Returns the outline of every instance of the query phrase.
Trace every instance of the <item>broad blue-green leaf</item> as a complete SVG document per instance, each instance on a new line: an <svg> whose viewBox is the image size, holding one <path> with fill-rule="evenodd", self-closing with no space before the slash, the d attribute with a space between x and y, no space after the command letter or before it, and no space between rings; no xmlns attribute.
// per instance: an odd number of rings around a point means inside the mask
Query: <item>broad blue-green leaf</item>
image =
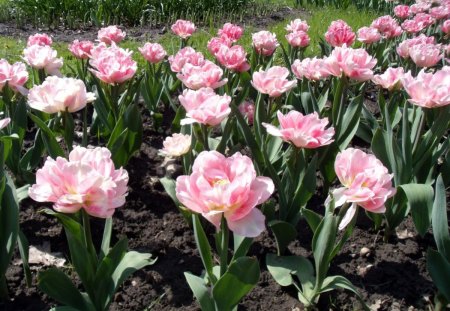
<svg viewBox="0 0 450 311"><path fill-rule="evenodd" d="M400 185L398 189L402 191L406 197L409 205L414 223L418 232L422 236L426 233L430 225L432 209L433 207L433 197L434 193L433 189L430 185L420 184L408 184L404 185Z"/></svg>
<svg viewBox="0 0 450 311"><path fill-rule="evenodd" d="M297 232L294 226L290 223L284 221L278 220L273 220L268 224L272 231L275 237L277 244L278 255L282 255L284 251L290 242L294 240L297 236Z"/></svg>
<svg viewBox="0 0 450 311"><path fill-rule="evenodd" d="M258 261L254 258L246 257L240 257L231 263L223 276L218 280L213 289L213 296L218 310L232 310L246 294L250 292L257 283L259 279L260 273Z"/></svg>
<svg viewBox="0 0 450 311"><path fill-rule="evenodd" d="M322 220L314 233L312 244L313 253L315 262L316 272L319 285L325 279L329 266L330 256L333 250L336 238L337 230L337 221L336 217L328 213Z"/></svg>
<svg viewBox="0 0 450 311"><path fill-rule="evenodd" d="M214 301L210 295L209 291L204 282L203 278L198 277L186 271L184 274L189 286L194 294L201 307L202 311L215 311Z"/></svg>
<svg viewBox="0 0 450 311"><path fill-rule="evenodd" d="M427 268L434 283L438 289L441 294L444 295L448 302L450 299L450 262L440 253L432 249L428 249L427 254Z"/></svg>
<svg viewBox="0 0 450 311"><path fill-rule="evenodd" d="M79 310L92 310L92 307L86 305L83 298L81 294L78 290L73 284L69 277L61 271L55 268L50 268L45 271L40 272L38 278L38 287L44 292L57 301L65 305L75 308Z"/></svg>
<svg viewBox="0 0 450 311"><path fill-rule="evenodd" d="M209 280L213 283L215 283L215 279L212 273L213 266L211 248L205 233L202 226L198 215L193 213L192 219L194 231L194 235L197 246L204 266L207 272L209 277L214 279Z"/></svg>
<svg viewBox="0 0 450 311"><path fill-rule="evenodd" d="M436 191L435 198L433 206L432 215L432 225L434 238L439 251L450 263L450 239L448 223L447 214L446 192L442 177L440 174L436 182Z"/></svg>
<svg viewBox="0 0 450 311"><path fill-rule="evenodd" d="M39 118L31 113L28 113L28 115L32 120L39 128L41 130L41 134L42 140L50 156L55 160L57 156L64 157L64 152L56 140L55 135L45 123Z"/></svg>
<svg viewBox="0 0 450 311"><path fill-rule="evenodd" d="M362 297L354 285L346 278L338 275L339 276L330 276L325 279L322 285L320 292L322 293L336 289L340 288L348 290L352 292L357 295L361 302L363 302L363 306L365 310L369 310L369 309L362 299Z"/></svg>

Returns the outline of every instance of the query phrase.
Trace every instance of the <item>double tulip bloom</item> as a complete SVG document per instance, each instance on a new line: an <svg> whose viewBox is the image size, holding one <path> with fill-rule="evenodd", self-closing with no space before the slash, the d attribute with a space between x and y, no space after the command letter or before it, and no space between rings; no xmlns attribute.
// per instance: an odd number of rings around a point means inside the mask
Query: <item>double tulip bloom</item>
<svg viewBox="0 0 450 311"><path fill-rule="evenodd" d="M163 155L171 157L178 157L183 155L189 152L191 145L192 139L190 135L186 135L177 133L175 133L171 136L168 136L163 142L163 147L160 151Z"/></svg>
<svg viewBox="0 0 450 311"><path fill-rule="evenodd" d="M179 101L186 111L186 118L180 121L182 125L194 123L198 123L211 126L215 126L219 124L230 114L231 110L230 106L231 97L227 95L217 95L212 88L202 88L196 91L194 90L185 90L182 95L179 96Z"/></svg>
<svg viewBox="0 0 450 311"><path fill-rule="evenodd" d="M342 20L338 20L332 22L325 34L325 39L331 46L335 47L339 47L345 45L349 46L353 44L355 40L355 34L350 26Z"/></svg>
<svg viewBox="0 0 450 311"><path fill-rule="evenodd" d="M357 40L363 43L367 44L371 44L377 42L381 40L381 35L378 30L378 29L371 27L363 27L358 30L357 34L358 38Z"/></svg>
<svg viewBox="0 0 450 311"><path fill-rule="evenodd" d="M419 44L412 46L409 50L409 55L412 61L419 67L430 67L434 66L443 58L442 49L440 45L430 44Z"/></svg>
<svg viewBox="0 0 450 311"><path fill-rule="evenodd" d="M52 49L49 45L39 45L35 44L24 49L24 59L29 66L36 69L43 69L47 74L54 75L61 75L60 70L63 64L62 58L57 58L57 51Z"/></svg>
<svg viewBox="0 0 450 311"><path fill-rule="evenodd" d="M212 62L207 60L201 65L197 66L190 63L186 63L183 67L180 73L177 74L177 78L182 81L185 86L191 89L196 90L201 89L199 88L209 87L214 89L222 86L227 83L227 79L222 79L223 74L223 70L218 66Z"/></svg>
<svg viewBox="0 0 450 311"><path fill-rule="evenodd" d="M336 47L328 58L325 59L324 71L329 73L331 75L338 77L344 75L351 79L359 81L365 81L370 80L373 76L373 72L372 70L375 66L377 62L375 58L371 57L365 49L355 49L344 47Z"/></svg>
<svg viewBox="0 0 450 311"><path fill-rule="evenodd" d="M86 104L94 101L95 97L94 93L87 92L84 82L81 80L70 78L61 78L54 76L48 76L42 85L36 85L29 91L28 98L28 103L31 108L51 114L59 112L67 111L72 113L80 110L84 108Z"/></svg>
<svg viewBox="0 0 450 311"><path fill-rule="evenodd" d="M25 64L20 62L17 62L12 65L5 59L0 59L0 93L6 85L10 88L15 92L19 92L22 94L26 94L27 90L22 86L27 82L28 78L28 73L26 69Z"/></svg>
<svg viewBox="0 0 450 311"><path fill-rule="evenodd" d="M176 73L181 72L182 68L188 63L196 66L200 66L204 64L205 60L203 54L200 52L196 52L193 48L189 47L185 47L177 52L175 55L169 56L168 60L170 64L171 71Z"/></svg>
<svg viewBox="0 0 450 311"><path fill-rule="evenodd" d="M178 36L183 39L187 39L189 37L195 32L196 28L195 24L190 21L183 20L179 19L181 20L177 20L171 27L171 30Z"/></svg>
<svg viewBox="0 0 450 311"><path fill-rule="evenodd" d="M47 34L43 33L36 33L36 34L29 36L29 37L27 41L27 47L29 47L33 45L47 46L51 46L53 42L51 38Z"/></svg>
<svg viewBox="0 0 450 311"><path fill-rule="evenodd" d="M116 170L112 161L110 151L106 148L85 149L87 148L77 146L70 152L68 160L58 156L56 160L48 157L43 167L36 172L36 184L29 188L28 192L30 197L37 202L52 202L54 210L64 213L74 213L83 208L90 216L102 218L107 218L111 217L116 209L124 204L128 189L127 186L129 178L127 171L121 168Z"/></svg>
<svg viewBox="0 0 450 311"><path fill-rule="evenodd" d="M406 73L402 80L403 87L410 97L409 102L416 105L427 108L434 108L449 105L450 103L450 66L445 66L441 69L434 73L426 73L424 69L420 71L417 77L413 77L410 72Z"/></svg>
<svg viewBox="0 0 450 311"><path fill-rule="evenodd" d="M150 63L151 63L155 64L161 62L165 58L167 54L163 47L159 44L157 43L145 43L145 45L144 46L139 48L139 50L143 57Z"/></svg>
<svg viewBox="0 0 450 311"><path fill-rule="evenodd" d="M93 42L89 41L80 41L76 38L69 46L69 50L72 54L75 57L79 59L87 59L89 58L91 54L91 50L92 50L94 46Z"/></svg>
<svg viewBox="0 0 450 311"><path fill-rule="evenodd" d="M377 29L381 35L385 38L389 39L397 37L401 35L403 31L402 30L402 29L399 25L396 20L389 15L385 15L380 17L376 19L371 23L371 27Z"/></svg>
<svg viewBox="0 0 450 311"><path fill-rule="evenodd" d="M257 176L251 159L239 153L227 158L223 155L215 151L202 151L194 162L191 175L179 176L176 181L176 196L182 204L194 212L199 213L219 229L221 220L224 216L229 229L240 236L249 237L255 237L265 230L265 217L256 206L265 202L270 197L274 190L274 184L270 178Z"/></svg>
<svg viewBox="0 0 450 311"><path fill-rule="evenodd" d="M243 29L237 25L230 23L225 23L221 29L219 29L218 33L219 37L228 39L233 43L237 41L242 37L243 33Z"/></svg>
<svg viewBox="0 0 450 311"><path fill-rule="evenodd" d="M278 110L277 115L280 125L280 129L270 124L264 123L262 124L267 130L268 133L274 136L279 137L284 141L289 142L300 148L314 149L326 145L333 143L333 137L335 132L333 127L325 129L329 122L327 118L320 119L316 112L312 114L304 115L302 113L293 110L284 115Z"/></svg>
<svg viewBox="0 0 450 311"><path fill-rule="evenodd" d="M107 26L109 27L101 28L98 32L98 39L99 41L109 45L113 43L118 43L122 41L126 36L126 32L123 31L116 26Z"/></svg>
<svg viewBox="0 0 450 311"><path fill-rule="evenodd" d="M92 49L92 55L90 61L91 66L90 71L100 80L108 84L120 84L132 78L137 70L137 64L131 57L132 52L118 47L114 43L109 47L100 45Z"/></svg>
<svg viewBox="0 0 450 311"><path fill-rule="evenodd" d="M278 66L275 66L270 68L265 71L261 70L253 73L253 75L251 83L254 88L263 94L267 94L271 97L278 97L295 87L297 84L296 80L291 81L287 79L289 72L287 68L282 67Z"/></svg>
<svg viewBox="0 0 450 311"><path fill-rule="evenodd" d="M389 67L383 74L376 75L372 78L372 82L373 82L377 85L381 86L382 88L387 89L390 91L396 90L401 88L403 86L402 85L401 81L404 75L404 69L401 67L397 68L393 68Z"/></svg>
<svg viewBox="0 0 450 311"><path fill-rule="evenodd" d="M275 34L268 31L261 31L256 33L252 34L252 38L253 46L258 54L260 54L264 56L269 56L273 54L275 50L279 45Z"/></svg>
<svg viewBox="0 0 450 311"><path fill-rule="evenodd" d="M246 53L243 47L239 45L235 45L231 47L227 47L226 45L222 45L219 49L215 56L218 62L223 66L231 71L240 72L248 71L251 68L246 58Z"/></svg>
<svg viewBox="0 0 450 311"><path fill-rule="evenodd" d="M345 203L351 203L350 207L339 225L339 229L343 229L352 219L358 206L360 206L368 211L375 213L384 213L386 209L385 204L386 200L395 195L396 190L392 185L392 181L393 175L389 173L386 167L374 156L357 149L349 148L339 153L336 158L334 167L337 177L343 186L332 191L332 195L335 201L335 207L341 206Z"/></svg>
<svg viewBox="0 0 450 311"><path fill-rule="evenodd" d="M291 68L296 77L301 80L305 78L312 81L316 81L324 79L328 77L329 73L325 69L325 64L324 59L313 57L315 58L306 58L301 61L297 59L292 65Z"/></svg>

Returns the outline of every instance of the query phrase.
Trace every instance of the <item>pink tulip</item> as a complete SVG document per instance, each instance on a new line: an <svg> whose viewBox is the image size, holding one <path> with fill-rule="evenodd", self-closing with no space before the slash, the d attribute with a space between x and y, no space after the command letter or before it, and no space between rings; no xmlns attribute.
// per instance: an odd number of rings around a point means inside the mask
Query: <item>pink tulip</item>
<svg viewBox="0 0 450 311"><path fill-rule="evenodd" d="M254 121L255 106L253 102L251 101L244 101L244 102L240 104L238 108L240 112L247 120L249 125L252 125Z"/></svg>
<svg viewBox="0 0 450 311"><path fill-rule="evenodd" d="M260 54L264 56L269 56L273 54L275 50L279 45L279 44L274 33L270 33L269 31L261 31L256 33L252 34L252 38L253 46L258 54Z"/></svg>
<svg viewBox="0 0 450 311"><path fill-rule="evenodd" d="M3 118L5 119L1 119L0 122L0 130L4 128L10 123L11 119L9 118Z"/></svg>
<svg viewBox="0 0 450 311"><path fill-rule="evenodd" d="M394 68L389 67L383 74L376 75L372 78L372 82L373 82L377 85L381 86L382 88L387 89L390 91L397 90L401 88L402 87L401 80L403 78L404 74L404 70L402 67Z"/></svg>
<svg viewBox="0 0 450 311"><path fill-rule="evenodd" d="M440 70L439 70L434 73L426 73L424 69L420 71L416 78L412 77L411 72L405 74L402 80L403 87L410 97L409 102L416 105L427 108L432 108L450 105L450 66L445 66Z"/></svg>
<svg viewBox="0 0 450 311"><path fill-rule="evenodd" d="M405 19L409 17L410 15L410 9L408 5L397 5L394 9L394 13L397 17L401 19Z"/></svg>
<svg viewBox="0 0 450 311"><path fill-rule="evenodd" d="M435 42L435 38L433 37L428 37L423 34L413 38L402 41L399 45L396 50L399 55L403 58L407 58L406 59L410 57L410 50L412 46L422 44L434 44Z"/></svg>
<svg viewBox="0 0 450 311"><path fill-rule="evenodd" d="M297 82L294 80L291 81L287 79L289 75L289 72L287 68L278 66L274 66L264 71L261 68L259 72L254 72L251 83L256 90L263 94L267 94L271 97L278 97L296 86Z"/></svg>
<svg viewBox="0 0 450 311"><path fill-rule="evenodd" d="M221 65L228 69L232 71L241 72L247 71L251 68L247 61L246 57L246 53L243 47L239 45L235 45L230 48L224 45L223 45L216 54L216 58Z"/></svg>
<svg viewBox="0 0 450 311"><path fill-rule="evenodd" d="M450 17L450 6L439 6L437 7L431 8L429 12L432 17L438 20L444 19Z"/></svg>
<svg viewBox="0 0 450 311"><path fill-rule="evenodd" d="M225 217L229 229L237 235L248 237L257 237L265 228L265 216L255 207L267 201L274 190L274 184L270 178L257 176L251 159L238 153L228 158L215 151L202 151L194 162L191 175L184 175L177 178L176 185L176 196L183 205L194 212L199 213L219 229L222 217Z"/></svg>
<svg viewBox="0 0 450 311"><path fill-rule="evenodd" d="M173 55L168 58L172 72L176 72L177 73L181 71L183 67L186 63L189 63L195 66L200 66L204 64L205 60L203 54L200 52L196 52L193 48L189 47L185 47L177 52L177 54L173 56Z"/></svg>
<svg viewBox="0 0 450 311"><path fill-rule="evenodd" d="M43 167L36 172L36 184L29 188L28 192L30 197L37 202L52 202L54 210L64 213L75 213L83 208L90 216L102 218L107 218L111 217L116 209L124 204L127 193L128 175L127 171L122 168L116 170L112 161L110 151L106 148L85 149L87 148L77 146L69 153L69 160L59 157L55 160L48 157Z"/></svg>
<svg viewBox="0 0 450 311"><path fill-rule="evenodd" d="M89 41L80 41L76 39L69 45L69 49L73 56L79 59L86 59L90 57L91 53L91 51L94 46L93 42Z"/></svg>
<svg viewBox="0 0 450 311"><path fill-rule="evenodd" d="M137 70L137 64L131 57L132 52L118 47L114 43L109 47L99 48L92 52L92 57L90 60L90 65L94 68L90 68L90 71L100 80L108 84L120 84L132 78Z"/></svg>
<svg viewBox="0 0 450 311"><path fill-rule="evenodd" d="M430 14L423 13L419 13L415 15L413 19L417 24L421 25L422 29L424 29L432 25L436 22L436 19L431 16Z"/></svg>
<svg viewBox="0 0 450 311"><path fill-rule="evenodd" d="M27 91L23 86L27 81L28 79L28 73L26 69L25 64L20 62L17 62L11 65L5 59L0 59L0 93L6 84L15 92L19 92L24 95L26 95Z"/></svg>
<svg viewBox="0 0 450 311"><path fill-rule="evenodd" d="M60 70L63 64L62 58L57 58L57 51L48 46L33 45L24 49L24 59L32 68L45 70L46 73L52 75L61 75Z"/></svg>
<svg viewBox="0 0 450 311"><path fill-rule="evenodd" d="M307 22L300 19L295 19L295 20L290 22L286 27L285 29L289 32L297 32L299 31L308 32L308 31L310 27L307 23Z"/></svg>
<svg viewBox="0 0 450 311"><path fill-rule="evenodd" d="M332 195L335 201L335 207L341 206L345 203L353 203L339 225L339 229L343 229L352 219L356 211L358 205L370 212L377 213L384 213L386 209L385 204L386 200L395 195L396 190L392 185L392 181L393 175L389 173L387 168L373 155L364 153L363 151L357 149L349 148L339 153L336 158L334 167L337 177L343 186L332 191Z"/></svg>
<svg viewBox="0 0 450 311"><path fill-rule="evenodd" d="M42 85L37 85L30 89L28 96L28 103L31 108L51 114L64 111L73 112L79 111L85 107L87 103L93 102L95 99L94 93L87 92L84 82L81 80L70 78L61 78L54 76L50 76L45 79Z"/></svg>
<svg viewBox="0 0 450 311"><path fill-rule="evenodd" d="M307 33L302 31L298 31L296 32L292 32L288 34L285 36L289 44L293 47L305 48L306 47L310 44L310 39Z"/></svg>
<svg viewBox="0 0 450 311"><path fill-rule="evenodd" d="M327 118L320 119L318 114L315 112L312 114L304 115L297 111L294 110L284 115L279 110L277 113L278 121L279 119L280 129L270 124L262 123L267 130L268 133L274 136L279 137L284 141L289 142L300 148L312 149L331 144L334 140L332 138L335 132L333 127L325 129L329 122Z"/></svg>
<svg viewBox="0 0 450 311"><path fill-rule="evenodd" d="M156 43L145 43L144 46L139 48L139 50L143 57L149 62L155 64L161 62L165 58L167 54L163 47L160 44Z"/></svg>
<svg viewBox="0 0 450 311"><path fill-rule="evenodd" d="M29 47L33 45L47 46L51 46L52 44L52 39L48 35L44 33L40 34L41 33L36 33L36 34L29 36L28 40L27 41L27 47Z"/></svg>
<svg viewBox="0 0 450 311"><path fill-rule="evenodd" d="M115 26L110 26L103 28L101 28L98 32L98 39L99 41L109 45L113 43L118 43L122 41L125 37L126 36L126 32L124 32L114 25Z"/></svg>
<svg viewBox="0 0 450 311"><path fill-rule="evenodd" d="M238 41L242 36L243 34L243 29L237 25L235 25L231 23L225 23L222 28L223 29L219 29L218 33L219 37L225 37L234 42Z"/></svg>
<svg viewBox="0 0 450 311"><path fill-rule="evenodd" d="M414 20L405 20L401 25L402 29L408 33L413 34L417 33L424 29L423 25L419 24Z"/></svg>
<svg viewBox="0 0 450 311"><path fill-rule="evenodd" d="M223 73L222 69L211 61L206 60L203 65L197 66L188 63L184 65L180 73L177 74L177 78L182 81L183 84L190 89L197 90L204 87L210 87L214 89L222 86L227 83L227 79L222 79Z"/></svg>
<svg viewBox="0 0 450 311"><path fill-rule="evenodd" d="M179 19L171 26L171 30L178 36L183 39L185 39L189 37L195 32L196 28L195 24L190 21L183 20Z"/></svg>
<svg viewBox="0 0 450 311"><path fill-rule="evenodd" d="M369 80L373 77L373 73L372 69L376 66L377 60L369 55L365 49L355 49L344 47L336 47L328 58L325 59L324 71L334 76L339 77L343 74L352 79L359 81L365 81Z"/></svg>
<svg viewBox="0 0 450 311"><path fill-rule="evenodd" d="M441 28L442 32L448 35L450 35L450 19L448 20L447 20L442 24Z"/></svg>
<svg viewBox="0 0 450 311"><path fill-rule="evenodd" d="M385 15L380 17L376 19L371 23L371 27L377 29L383 37L384 37L388 39L397 37L401 35L402 33L402 28L400 27L395 19L388 15Z"/></svg>
<svg viewBox="0 0 450 311"><path fill-rule="evenodd" d="M216 56L216 55L222 46L231 47L233 42L229 38L225 36L220 36L222 37L213 37L209 42L208 40L207 48L210 53L214 56Z"/></svg>
<svg viewBox="0 0 450 311"><path fill-rule="evenodd" d="M357 40L363 43L368 44L374 43L380 41L381 37L381 35L377 29L372 27L363 27L358 30L357 34L358 38Z"/></svg>
<svg viewBox="0 0 450 311"><path fill-rule="evenodd" d="M178 157L183 155L189 152L191 145L192 140L190 135L186 135L175 133L171 136L167 136L163 143L164 148L160 150L162 154L171 157Z"/></svg>
<svg viewBox="0 0 450 311"><path fill-rule="evenodd" d="M324 68L324 60L315 57L312 59L306 58L301 61L297 59L293 63L291 68L296 77L301 80L305 78L309 80L316 81L321 80L327 78L329 74Z"/></svg>
<svg viewBox="0 0 450 311"><path fill-rule="evenodd" d="M412 61L419 67L430 67L434 66L441 60L443 56L441 50L441 46L433 44L420 44L412 46L409 50L409 53Z"/></svg>
<svg viewBox="0 0 450 311"><path fill-rule="evenodd" d="M421 3L416 3L412 5L411 5L410 9L412 14L415 14L427 12L430 9L431 5L430 3L423 2Z"/></svg>
<svg viewBox="0 0 450 311"><path fill-rule="evenodd" d="M186 116L189 117L180 121L182 125L186 124L197 123L213 126L220 124L231 112L230 103L232 98L226 94L222 96L216 94L212 88L202 88L196 91L192 90L184 90L183 94L179 96L179 101L186 111Z"/></svg>
<svg viewBox="0 0 450 311"><path fill-rule="evenodd" d="M325 39L331 46L335 47L345 45L349 46L353 44L355 40L355 34L350 26L342 20L337 20L332 22L325 34Z"/></svg>

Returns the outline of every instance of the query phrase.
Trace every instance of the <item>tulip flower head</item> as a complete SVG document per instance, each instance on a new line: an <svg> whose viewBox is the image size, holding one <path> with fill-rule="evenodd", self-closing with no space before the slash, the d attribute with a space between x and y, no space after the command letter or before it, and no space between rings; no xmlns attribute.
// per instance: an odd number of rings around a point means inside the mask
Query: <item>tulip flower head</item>
<svg viewBox="0 0 450 311"><path fill-rule="evenodd" d="M265 202L270 197L274 190L274 184L270 178L257 176L251 159L238 153L228 158L215 151L202 151L194 162L191 175L179 176L176 181L176 196L183 205L194 212L200 214L219 229L222 217L225 217L229 229L240 236L249 237L255 237L261 234L265 229L265 217L256 206Z"/></svg>
<svg viewBox="0 0 450 311"><path fill-rule="evenodd" d="M28 192L30 197L37 202L52 202L54 210L63 213L75 213L81 209L85 209L86 213L92 216L102 218L107 218L111 217L116 209L124 204L127 193L128 175L127 171L122 168L116 170L112 161L110 151L106 148L101 148L89 149L77 146L70 152L68 160L58 156L56 160L48 157L42 168L37 171L36 176L36 184L29 188Z"/></svg>

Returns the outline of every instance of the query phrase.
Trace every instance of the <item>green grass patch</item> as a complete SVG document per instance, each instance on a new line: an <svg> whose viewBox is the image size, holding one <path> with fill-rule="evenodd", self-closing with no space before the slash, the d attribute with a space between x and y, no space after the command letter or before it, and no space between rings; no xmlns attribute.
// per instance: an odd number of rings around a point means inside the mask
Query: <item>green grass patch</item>
<svg viewBox="0 0 450 311"><path fill-rule="evenodd" d="M334 20L341 19L347 22L353 29L356 32L358 28L370 24L373 19L377 17L374 13L359 11L353 7L345 10L332 7L320 8L312 7L308 10L310 13L307 19L310 26L309 34L311 38L311 43L306 52L306 56L314 56L320 53L319 43L330 23ZM14 39L0 36L0 58L5 58L10 62L21 61L22 52L26 45L26 38L18 39ZM206 57L211 59L212 57L207 50L207 43L217 32L217 27L211 26L207 28L201 28L195 33L191 39L191 45L197 50L203 53ZM155 40L164 46L169 55L178 52L180 45L179 38L174 35L169 31ZM63 68L63 73L68 73L67 65L72 66L75 64L75 60L67 49L68 43L55 42L54 47L58 52L58 56L64 58L65 65ZM287 42L285 38L285 27L289 21L296 17L293 17L271 25L266 29L275 33L279 41L286 46ZM134 51L133 58L137 61L139 66L143 66L145 63L137 48L146 42L131 40L125 40L120 46ZM247 52L251 53L251 34L257 31L253 26L246 26L244 34L238 43L244 46ZM279 65L283 63L280 49L278 49L276 56L275 63ZM290 0L284 0L285 4L289 4ZM257 0L269 2L274 0Z"/></svg>

